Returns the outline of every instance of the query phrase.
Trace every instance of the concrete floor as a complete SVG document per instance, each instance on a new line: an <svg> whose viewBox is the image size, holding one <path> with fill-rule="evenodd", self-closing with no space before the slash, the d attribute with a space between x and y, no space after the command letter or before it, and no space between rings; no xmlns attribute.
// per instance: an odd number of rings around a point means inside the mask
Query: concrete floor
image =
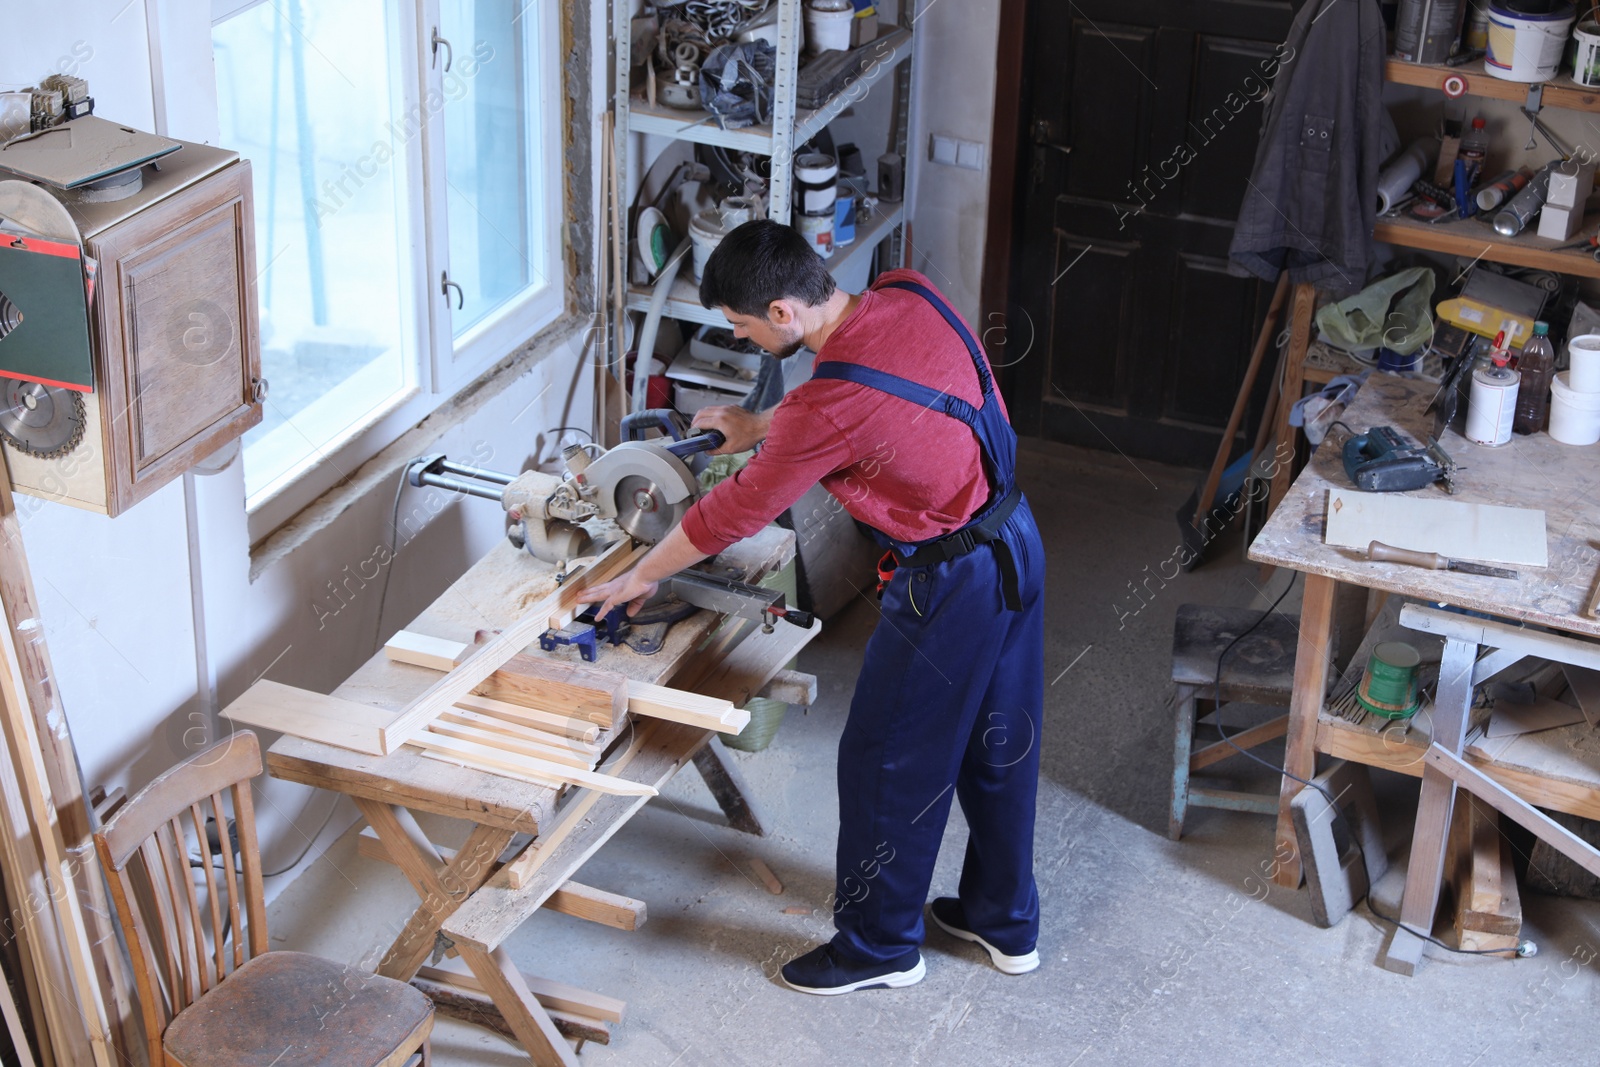
<svg viewBox="0 0 1600 1067"><path fill-rule="evenodd" d="M526 971L627 999L628 1009L609 1046L586 1045L581 1062L604 1065L1037 1064L1041 1065L1299 1063L1338 1064L1597 1064L1592 1028L1600 1002L1600 912L1594 904L1524 894L1525 934L1540 946L1533 960L1472 959L1431 948L1416 978L1401 978L1376 966L1386 928L1364 907L1326 931L1311 924L1307 894L1270 885L1271 823L1261 816L1193 810L1182 842L1166 839L1171 753L1170 633L1178 603L1258 604L1257 569L1242 564L1236 539L1217 545L1208 564L1135 601L1130 587L1159 572L1178 546L1174 511L1195 485L1196 474L1104 454L1029 444L1021 471L1050 552L1046 714L1037 840L1044 966L1026 977L1001 976L980 950L932 930L924 947L928 977L915 987L822 998L793 993L774 980L778 965L827 937L836 813L833 758L875 608L863 602L834 620L800 660L821 681L818 704L805 715L792 708L773 747L759 755L731 754L770 833L759 840L728 829L696 773L683 773L584 868L582 881L646 900L650 920L632 934L541 911L508 946ZM374 961L416 900L399 872L356 855L352 830L277 898L270 912L274 943L352 961ZM526 1063L509 1041L469 1025L440 1020L433 1046L437 1065ZM1377 784L1397 865L1409 831L1415 784L1383 774ZM955 809L932 892L954 893L966 829ZM748 869L748 858L761 857L787 887L774 897ZM1379 889L1393 915L1401 880L1395 873ZM1265 589L1274 598L1288 578L1278 574Z"/></svg>

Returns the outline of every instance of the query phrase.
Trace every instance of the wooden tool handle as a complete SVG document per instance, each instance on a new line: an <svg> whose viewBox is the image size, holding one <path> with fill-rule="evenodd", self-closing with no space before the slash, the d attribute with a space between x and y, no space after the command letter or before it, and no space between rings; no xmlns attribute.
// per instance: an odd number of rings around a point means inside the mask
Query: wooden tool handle
<svg viewBox="0 0 1600 1067"><path fill-rule="evenodd" d="M1439 570L1447 569L1448 559L1438 554L1398 548L1373 540L1369 545L1368 551L1369 559L1373 561L1398 563Z"/></svg>

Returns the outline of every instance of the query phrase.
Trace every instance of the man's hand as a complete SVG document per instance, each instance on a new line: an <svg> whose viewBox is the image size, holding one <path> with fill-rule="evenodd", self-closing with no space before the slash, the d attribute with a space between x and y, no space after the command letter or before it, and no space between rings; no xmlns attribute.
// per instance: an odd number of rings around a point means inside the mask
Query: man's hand
<svg viewBox="0 0 1600 1067"><path fill-rule="evenodd" d="M659 582L646 580L640 575L640 567L636 566L625 574L608 582L590 587L579 593L578 600L583 603L602 602L602 606L595 616L602 621L619 605L626 605L626 614L630 617L638 613L648 599L657 593Z"/></svg>
<svg viewBox="0 0 1600 1067"><path fill-rule="evenodd" d="M772 416L771 412L755 414L736 406L718 405L701 408L691 421L694 427L713 429L720 431L726 439L725 445L710 454L717 455L736 454L749 451L762 441L769 431Z"/></svg>

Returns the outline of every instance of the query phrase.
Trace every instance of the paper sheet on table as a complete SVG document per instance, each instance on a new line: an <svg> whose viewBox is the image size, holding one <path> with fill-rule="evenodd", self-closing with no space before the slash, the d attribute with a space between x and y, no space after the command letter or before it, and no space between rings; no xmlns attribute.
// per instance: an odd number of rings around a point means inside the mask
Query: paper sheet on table
<svg viewBox="0 0 1600 1067"><path fill-rule="evenodd" d="M1544 567L1549 564L1545 511L1412 497L1393 493L1372 493L1355 490L1331 489L1328 498L1325 544L1365 551L1373 540L1394 547L1436 553L1455 559Z"/></svg>
<svg viewBox="0 0 1600 1067"><path fill-rule="evenodd" d="M1530 733L1571 725L1584 721L1584 713L1580 709L1547 697L1528 704L1519 704L1501 701L1496 704L1485 730L1486 737L1493 739Z"/></svg>

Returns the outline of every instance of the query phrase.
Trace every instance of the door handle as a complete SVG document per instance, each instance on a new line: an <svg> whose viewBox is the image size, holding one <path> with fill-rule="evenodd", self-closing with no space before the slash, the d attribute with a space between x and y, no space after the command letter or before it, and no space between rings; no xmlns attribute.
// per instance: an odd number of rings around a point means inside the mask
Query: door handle
<svg viewBox="0 0 1600 1067"><path fill-rule="evenodd" d="M1056 142L1055 125L1047 120L1037 120L1033 127L1033 138L1035 145L1042 149L1049 149L1067 155L1072 153L1072 146Z"/></svg>
<svg viewBox="0 0 1600 1067"><path fill-rule="evenodd" d="M456 310L464 309L464 293L461 286L449 278L447 272L441 272L441 293L445 296L448 304L451 289L455 290L457 301Z"/></svg>
<svg viewBox="0 0 1600 1067"><path fill-rule="evenodd" d="M444 71L449 72L453 62L453 47L448 40L439 34L437 26L432 28L432 65L436 67L438 62L438 52L441 45L445 48L446 52Z"/></svg>

